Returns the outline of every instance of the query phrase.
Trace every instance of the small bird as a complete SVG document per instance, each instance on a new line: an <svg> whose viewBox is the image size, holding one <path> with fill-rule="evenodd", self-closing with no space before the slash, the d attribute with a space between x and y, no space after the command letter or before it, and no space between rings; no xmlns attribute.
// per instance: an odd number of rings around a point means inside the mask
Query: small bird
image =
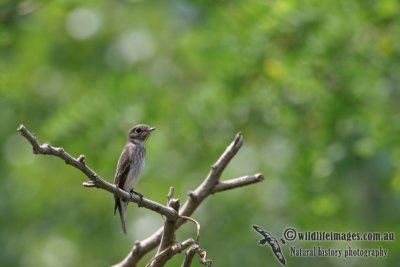
<svg viewBox="0 0 400 267"><path fill-rule="evenodd" d="M137 194L142 197L142 195L133 191L133 189L142 173L145 167L146 149L146 142L154 128L144 124L140 124L133 127L129 130L127 141L119 158L114 180L114 184L120 188L128 192ZM126 201L115 195L115 202L114 215L116 214L117 208L120 215L122 230L125 235L127 233L125 220L126 216L126 211L129 201Z"/></svg>

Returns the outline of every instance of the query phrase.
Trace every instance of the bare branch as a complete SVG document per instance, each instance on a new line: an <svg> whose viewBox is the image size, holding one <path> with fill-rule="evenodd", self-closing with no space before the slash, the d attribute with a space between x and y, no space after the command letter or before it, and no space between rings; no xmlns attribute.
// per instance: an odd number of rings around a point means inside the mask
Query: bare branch
<svg viewBox="0 0 400 267"><path fill-rule="evenodd" d="M213 187L212 192L213 193L219 192L235 188L244 186L255 183L260 182L264 180L264 176L260 173L253 175L249 175L224 181L218 183Z"/></svg>
<svg viewBox="0 0 400 267"><path fill-rule="evenodd" d="M240 132L236 134L235 139L231 143L225 150L218 160L212 166L210 171L208 175L202 183L196 189L193 193L197 198L201 198L207 196L214 186L219 180L222 173L233 157L234 157L241 147L243 143L243 136Z"/></svg>
<svg viewBox="0 0 400 267"><path fill-rule="evenodd" d="M173 188L171 188L167 196L168 202L168 207L145 198L141 199L138 195L125 192L114 185L104 180L85 164L85 156L81 155L76 159L62 149L46 144L40 145L35 135L31 133L22 125L17 129L29 142L32 146L34 154L40 154L57 156L62 159L68 164L82 171L90 180L82 184L86 187L94 187L101 188L124 199L140 204L140 206L154 211L166 217L165 225L159 229L149 237L141 241L136 241L132 251L119 263L113 266L118 267L134 267L142 257L157 246L163 240L159 250L155 257L149 264L162 264L156 266L160 266L167 261L174 255L180 252L196 242L191 239L179 244L175 244L175 231L189 219L197 224L198 233L200 228L197 222L190 217L206 197L211 194L259 182L264 179L262 174L249 175L221 182L219 180L224 170L243 144L243 137L241 133L237 134L232 142L225 150L216 162L213 164L209 173L203 182L193 191L188 193L189 197L180 210L178 215L179 205L179 200L173 198ZM201 258L201 262L209 266L212 263L206 257L206 252L197 246L193 253L199 254ZM199 232L196 239L198 240Z"/></svg>
<svg viewBox="0 0 400 267"><path fill-rule="evenodd" d="M91 181L84 184L87 187L99 187L120 197L136 203L143 207L154 211L165 216L169 220L175 220L179 217L177 211L171 208L145 198L141 199L138 195L129 193L106 181L93 171L90 167L86 165L84 160L85 156L81 155L76 159L66 152L61 147L57 148L46 143L42 145L39 144L35 135L28 131L24 125L20 125L17 130L29 141L32 146L34 154L52 155L60 158L64 160L66 164L73 166L83 172Z"/></svg>
<svg viewBox="0 0 400 267"><path fill-rule="evenodd" d="M241 147L243 143L243 135L239 132L231 143L225 150L218 160L213 164L209 173L204 181L193 191L189 193L189 198L184 204L181 210L180 214L186 216L190 216L194 211L207 196L211 193L213 188L217 184L222 173L232 158L234 157Z"/></svg>

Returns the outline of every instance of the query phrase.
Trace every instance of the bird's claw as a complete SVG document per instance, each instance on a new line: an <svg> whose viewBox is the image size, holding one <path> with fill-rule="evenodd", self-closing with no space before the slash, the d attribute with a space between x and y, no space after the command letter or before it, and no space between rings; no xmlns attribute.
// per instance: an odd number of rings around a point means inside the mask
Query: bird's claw
<svg viewBox="0 0 400 267"><path fill-rule="evenodd" d="M143 202L143 195L137 192L132 189L131 191L130 189L130 194L132 195L134 194L138 196L139 196L140 200L139 204L138 202L138 207L141 207L141 203Z"/></svg>

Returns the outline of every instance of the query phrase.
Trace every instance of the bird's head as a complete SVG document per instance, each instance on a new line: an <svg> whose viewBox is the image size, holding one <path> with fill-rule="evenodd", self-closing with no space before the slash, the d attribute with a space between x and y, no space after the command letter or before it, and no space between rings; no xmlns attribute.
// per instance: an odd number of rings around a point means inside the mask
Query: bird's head
<svg viewBox="0 0 400 267"><path fill-rule="evenodd" d="M131 142L146 142L152 131L156 129L154 128L144 124L138 124L140 125L136 125L129 130L128 139Z"/></svg>

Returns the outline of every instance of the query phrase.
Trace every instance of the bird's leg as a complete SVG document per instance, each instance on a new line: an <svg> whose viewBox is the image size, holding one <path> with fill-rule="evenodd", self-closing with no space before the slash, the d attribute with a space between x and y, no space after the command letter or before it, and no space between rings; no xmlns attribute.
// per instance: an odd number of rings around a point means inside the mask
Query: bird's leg
<svg viewBox="0 0 400 267"><path fill-rule="evenodd" d="M137 192L132 189L131 189L129 193L132 195L134 194L138 196L139 196L140 200L140 203L138 203L138 207L141 207L141 203L143 202L143 195Z"/></svg>

